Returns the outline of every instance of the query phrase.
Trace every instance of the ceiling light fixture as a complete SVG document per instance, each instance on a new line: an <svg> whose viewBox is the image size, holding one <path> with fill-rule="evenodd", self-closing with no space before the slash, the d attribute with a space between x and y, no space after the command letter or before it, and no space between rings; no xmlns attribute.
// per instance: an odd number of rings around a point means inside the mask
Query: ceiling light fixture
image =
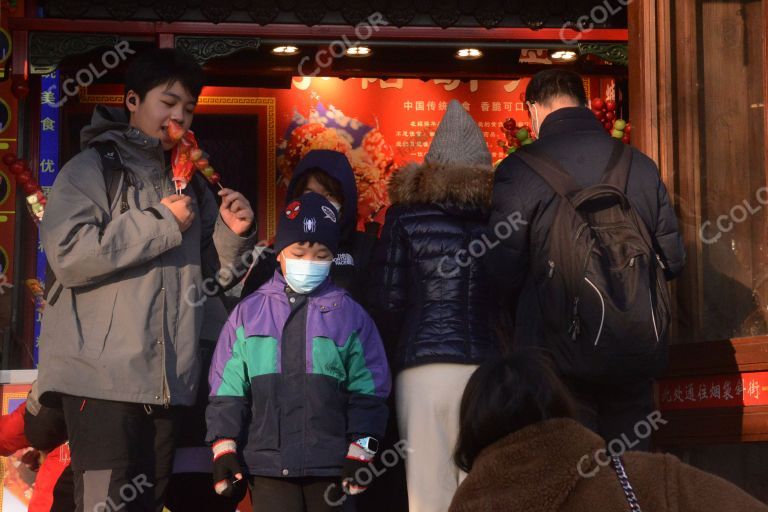
<svg viewBox="0 0 768 512"><path fill-rule="evenodd" d="M276 55L286 56L298 54L299 52L299 48L295 46L278 46L272 49L272 53Z"/></svg>
<svg viewBox="0 0 768 512"><path fill-rule="evenodd" d="M463 48L458 50L455 56L457 59L464 60L475 60L481 58L483 55L482 51L476 48Z"/></svg>
<svg viewBox="0 0 768 512"><path fill-rule="evenodd" d="M362 58L365 57L370 57L373 53L370 47L364 46L354 46L346 49L346 55L350 57Z"/></svg>
<svg viewBox="0 0 768 512"><path fill-rule="evenodd" d="M571 50L556 50L548 52L550 59L554 62L563 63L568 62L572 62L578 59L578 56L576 52Z"/></svg>

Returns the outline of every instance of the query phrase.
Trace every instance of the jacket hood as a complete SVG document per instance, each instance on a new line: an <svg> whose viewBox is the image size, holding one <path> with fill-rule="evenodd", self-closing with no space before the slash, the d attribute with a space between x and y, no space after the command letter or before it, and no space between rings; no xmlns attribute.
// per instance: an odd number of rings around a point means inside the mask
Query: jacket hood
<svg viewBox="0 0 768 512"><path fill-rule="evenodd" d="M347 238L355 229L357 222L357 211L358 193L353 169L346 156L342 153L331 150L313 150L308 152L295 168L287 190L286 199L291 198L298 179L307 171L314 168L320 169L340 182L344 195L344 199L341 229L342 238Z"/></svg>
<svg viewBox="0 0 768 512"><path fill-rule="evenodd" d="M476 504L475 510L483 509L482 504L487 502L489 492L494 494L494 501L508 505L507 510L524 510L528 512L543 512L558 510L583 478L578 469L587 475L596 465L594 451L605 447L604 440L572 419L554 419L535 424L509 435L486 448L477 458L470 473L458 491L461 496L462 504ZM489 481L493 483L493 489L488 488Z"/></svg>
<svg viewBox="0 0 768 512"><path fill-rule="evenodd" d="M80 133L81 150L85 150L95 142L106 141L113 141L123 148L130 142L132 151L145 152L155 157L162 152L161 143L158 138L148 136L137 128L131 127L125 110L122 108L99 105L94 109L90 124L83 127Z"/></svg>
<svg viewBox="0 0 768 512"><path fill-rule="evenodd" d="M480 210L485 211L490 208L494 176L494 171L490 165L464 166L456 166L441 164L426 163L422 164L409 164L394 174L389 182L389 195L393 205L432 204L436 203L445 206L455 206L465 210Z"/></svg>

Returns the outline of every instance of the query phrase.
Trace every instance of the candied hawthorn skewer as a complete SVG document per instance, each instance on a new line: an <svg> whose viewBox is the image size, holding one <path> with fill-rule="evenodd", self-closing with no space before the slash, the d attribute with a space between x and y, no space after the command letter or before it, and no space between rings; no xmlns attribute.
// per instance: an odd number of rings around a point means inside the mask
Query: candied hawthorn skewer
<svg viewBox="0 0 768 512"><path fill-rule="evenodd" d="M182 191L191 180L195 171L200 171L209 183L216 185L223 189L220 183L220 176L203 156L203 151L199 147L193 132L189 130L185 131L176 121L171 120L168 125L168 136L176 143L172 152L172 163L173 179L177 194L181 194Z"/></svg>

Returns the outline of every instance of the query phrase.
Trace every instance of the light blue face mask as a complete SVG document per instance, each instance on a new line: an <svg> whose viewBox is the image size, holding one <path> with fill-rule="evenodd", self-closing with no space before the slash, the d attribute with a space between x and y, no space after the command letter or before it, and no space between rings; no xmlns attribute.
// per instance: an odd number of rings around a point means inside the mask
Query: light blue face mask
<svg viewBox="0 0 768 512"><path fill-rule="evenodd" d="M329 274L332 262L330 261L320 261L288 258L283 255L286 265L284 277L287 283L296 293L305 294L311 293L315 289L322 284Z"/></svg>

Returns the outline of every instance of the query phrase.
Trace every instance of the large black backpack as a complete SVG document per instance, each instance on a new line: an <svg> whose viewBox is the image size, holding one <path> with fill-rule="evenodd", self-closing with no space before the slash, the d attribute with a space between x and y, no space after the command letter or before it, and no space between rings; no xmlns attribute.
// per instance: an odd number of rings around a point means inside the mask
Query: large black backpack
<svg viewBox="0 0 768 512"><path fill-rule="evenodd" d="M670 320L670 299L662 261L656 251L648 229L625 194L632 157L632 150L620 141L616 141L601 183L582 189L560 165L533 148L528 148L515 154L545 180L558 195L553 222L547 239L532 245L532 267L543 317L546 340L562 373L568 376L596 382L633 380L657 375L667 363L666 336Z"/></svg>

